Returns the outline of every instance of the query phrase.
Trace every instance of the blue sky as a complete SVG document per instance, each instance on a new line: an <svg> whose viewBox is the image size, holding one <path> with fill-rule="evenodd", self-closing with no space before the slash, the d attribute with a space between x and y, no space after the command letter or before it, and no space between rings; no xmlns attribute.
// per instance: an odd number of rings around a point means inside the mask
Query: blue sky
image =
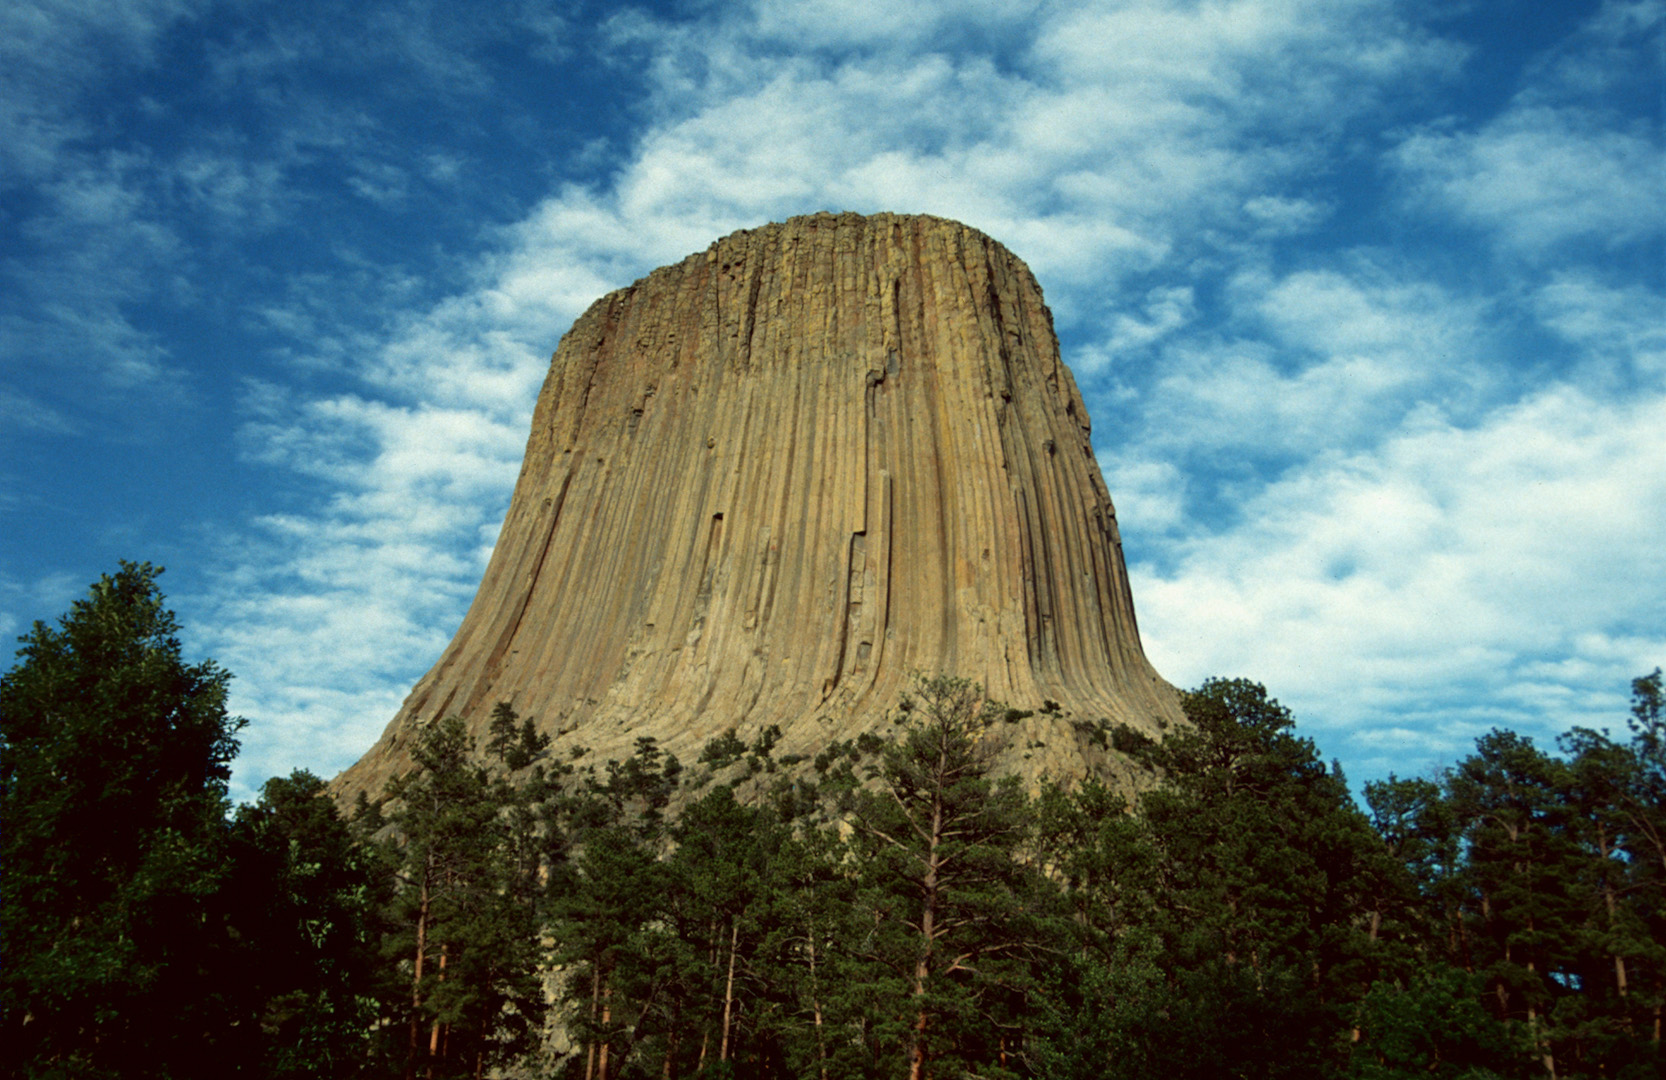
<svg viewBox="0 0 1666 1080"><path fill-rule="evenodd" d="M936 0L600 4L143 0L10 0L0 18L0 634L55 616L121 558L160 562L190 650L235 672L234 707L249 718L234 793L298 766L330 776L366 750L461 620L505 511L548 356L573 318L595 298L734 230L817 210L928 212L963 220L1004 242L1036 271L1093 418L1095 444L1120 516L1147 653L1172 682L1240 674L1264 682L1355 781L1449 764L1495 724L1548 740L1571 724L1622 726L1629 680L1666 660L1666 3L1421 0Z"/></svg>

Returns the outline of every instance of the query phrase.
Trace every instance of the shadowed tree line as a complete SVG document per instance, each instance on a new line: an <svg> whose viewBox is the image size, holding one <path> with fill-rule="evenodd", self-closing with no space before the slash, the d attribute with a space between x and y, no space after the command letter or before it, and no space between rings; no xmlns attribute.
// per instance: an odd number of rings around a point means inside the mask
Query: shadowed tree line
<svg viewBox="0 0 1666 1080"><path fill-rule="evenodd" d="M922 678L885 732L831 745L813 759L776 755L777 731L718 737L687 767L646 738L627 760L595 763L581 749L556 758L534 722L499 704L480 757L460 720L444 718L422 732L412 771L343 815L310 773L270 780L255 803L231 809L226 784L242 721L226 715L227 674L210 662L187 664L150 565L125 564L53 626L37 622L0 685L0 999L4 1074L25 1077L365 1077L760 1078L1613 1077L1658 1077L1666 976L1666 753L1661 672L1636 679L1624 737L1576 728L1551 751L1499 730L1441 775L1367 784L1363 811L1283 707L1247 680L1212 680L1183 698L1190 724L1155 743L1124 727L1109 742L1145 770L1151 786L1131 796L1095 784L1030 792L991 771L992 748L1015 714L963 679Z"/></svg>

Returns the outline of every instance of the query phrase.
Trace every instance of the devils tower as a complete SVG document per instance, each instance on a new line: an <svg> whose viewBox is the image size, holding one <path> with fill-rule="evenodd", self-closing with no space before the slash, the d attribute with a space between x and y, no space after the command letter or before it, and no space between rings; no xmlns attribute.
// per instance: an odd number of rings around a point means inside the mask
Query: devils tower
<svg viewBox="0 0 1666 1080"><path fill-rule="evenodd" d="M504 700L554 738L558 756L583 745L595 761L626 757L643 735L690 762L707 741L733 727L745 738L779 724L778 754L807 753L882 724L917 673L966 675L1027 716L1005 725L1002 765L1031 777L1119 772L1104 733L1115 723L1152 733L1179 716L1174 692L1147 663L1139 640L1114 509L1090 445L1087 411L1059 352L1050 314L1029 268L993 239L955 222L925 216L821 214L733 234L596 302L562 339L537 402L523 466L483 583L455 637L370 751L335 782L338 794L377 793L387 778L410 767L409 749L424 723L456 714L482 743L492 706Z"/></svg>

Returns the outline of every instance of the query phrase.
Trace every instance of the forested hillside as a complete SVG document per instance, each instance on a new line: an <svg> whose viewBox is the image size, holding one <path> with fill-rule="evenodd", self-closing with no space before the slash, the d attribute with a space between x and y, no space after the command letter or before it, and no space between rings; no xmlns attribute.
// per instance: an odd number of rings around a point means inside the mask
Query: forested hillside
<svg viewBox="0 0 1666 1080"><path fill-rule="evenodd" d="M1149 778L1137 795L1086 785L1029 791L989 770L989 735L1021 717L961 679L927 678L897 704L890 735L831 745L812 760L777 755L774 733L727 734L684 763L644 738L625 761L553 754L529 719L500 704L482 764L460 722L445 719L426 730L411 771L343 815L308 773L269 781L257 803L231 809L225 787L241 721L226 715L224 671L185 662L151 566L126 564L54 626L36 624L0 685L0 914L5 1074L28 1077L363 1076L1090 1078L1279 1077L1657 1077L1666 988L1666 723L1660 670L1635 680L1622 734L1574 729L1553 749L1495 730L1446 773L1366 784L1363 809L1280 704L1248 680L1212 680L1184 696L1189 724L1156 743L1128 728L1095 729Z"/></svg>

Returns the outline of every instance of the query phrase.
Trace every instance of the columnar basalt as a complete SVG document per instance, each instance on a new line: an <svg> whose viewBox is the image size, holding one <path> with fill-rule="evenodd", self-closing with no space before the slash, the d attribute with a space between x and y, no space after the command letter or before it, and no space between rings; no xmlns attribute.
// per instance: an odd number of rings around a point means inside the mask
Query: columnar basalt
<svg viewBox="0 0 1666 1080"><path fill-rule="evenodd" d="M1032 778L1119 772L1118 757L1104 746L1107 721L1152 733L1179 717L1174 691L1149 666L1139 641L1114 510L1090 445L1088 414L1059 349L1039 286L1022 262L989 237L955 222L923 216L816 215L734 234L595 303L562 339L537 403L526 456L496 548L469 613L437 664L415 687L377 745L335 783L339 795L370 791L409 766L409 749L422 725L447 714L462 717L481 741L493 704L507 700L554 738L558 755L582 744L596 760L625 757L643 735L689 762L706 741L733 727L743 736L779 724L778 754L806 753L882 724L917 673L966 675L1029 716L1004 725L1003 766Z"/></svg>

